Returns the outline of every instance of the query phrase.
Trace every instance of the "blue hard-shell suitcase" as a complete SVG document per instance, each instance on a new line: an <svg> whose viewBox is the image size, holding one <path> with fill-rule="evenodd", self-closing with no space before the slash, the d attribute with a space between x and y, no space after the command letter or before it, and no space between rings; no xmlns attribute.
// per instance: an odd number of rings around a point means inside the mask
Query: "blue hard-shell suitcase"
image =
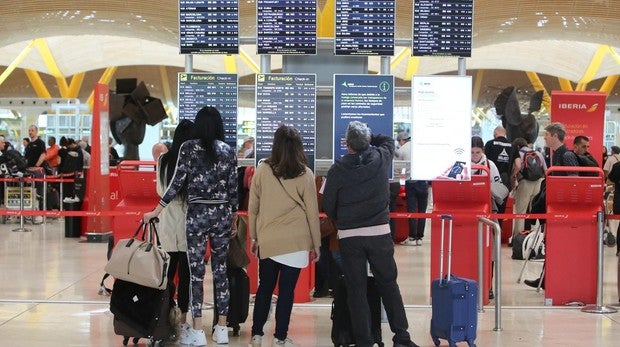
<svg viewBox="0 0 620 347"><path fill-rule="evenodd" d="M442 229L440 254L441 258L440 265L440 278L433 281L431 285L432 313L430 332L435 346L440 346L440 339L447 340L450 347L455 347L457 342L467 342L470 347L475 347L478 316L477 308L478 300L478 285L476 281L470 279L460 278L451 274L452 217L444 215L442 219ZM443 279L444 237L444 225L446 220L449 220L449 243L447 276Z"/></svg>

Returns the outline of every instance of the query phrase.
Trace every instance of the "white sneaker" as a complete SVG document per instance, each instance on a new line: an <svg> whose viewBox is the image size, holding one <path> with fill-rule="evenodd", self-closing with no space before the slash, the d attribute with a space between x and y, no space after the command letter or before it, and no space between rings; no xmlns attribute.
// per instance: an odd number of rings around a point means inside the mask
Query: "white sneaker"
<svg viewBox="0 0 620 347"><path fill-rule="evenodd" d="M274 338L272 345L272 347L283 347L281 346L288 347L297 347L301 346L295 343L289 338L288 337L284 340L280 340L276 338Z"/></svg>
<svg viewBox="0 0 620 347"><path fill-rule="evenodd" d="M262 343L262 336L260 335L256 335L252 336L250 343L252 347L261 347Z"/></svg>
<svg viewBox="0 0 620 347"><path fill-rule="evenodd" d="M179 340L186 338L190 329L191 329L191 325L187 323L183 323L177 326L177 332Z"/></svg>
<svg viewBox="0 0 620 347"><path fill-rule="evenodd" d="M228 344L228 328L225 326L215 325L214 328L212 338L217 344Z"/></svg>
<svg viewBox="0 0 620 347"><path fill-rule="evenodd" d="M418 239L418 240L415 241L415 245L418 246L422 246L422 241Z"/></svg>
<svg viewBox="0 0 620 347"><path fill-rule="evenodd" d="M192 328L188 328L186 333L180 338L179 343L184 345L197 346L206 346L207 344L206 338L204 330L196 330Z"/></svg>
<svg viewBox="0 0 620 347"><path fill-rule="evenodd" d="M415 240L413 238L409 238L399 243L402 245L411 246L413 246L415 245Z"/></svg>

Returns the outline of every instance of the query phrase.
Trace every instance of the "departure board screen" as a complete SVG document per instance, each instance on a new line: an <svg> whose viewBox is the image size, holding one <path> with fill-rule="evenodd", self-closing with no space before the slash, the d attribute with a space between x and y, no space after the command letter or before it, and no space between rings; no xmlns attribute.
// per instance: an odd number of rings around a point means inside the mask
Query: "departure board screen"
<svg viewBox="0 0 620 347"><path fill-rule="evenodd" d="M292 126L300 132L305 153L308 159L309 167L314 169L316 126L315 122L316 116L316 74L258 74L256 78L256 159L259 160L270 156L275 132L280 125L287 125Z"/></svg>
<svg viewBox="0 0 620 347"><path fill-rule="evenodd" d="M378 1L336 0L335 45L335 55L365 55L392 56L394 53L394 33L395 11L395 1Z"/></svg>
<svg viewBox="0 0 620 347"><path fill-rule="evenodd" d="M448 56L471 57L473 18L473 0L415 0L413 8L413 33L412 52L413 56L431 56L435 55Z"/></svg>
<svg viewBox="0 0 620 347"><path fill-rule="evenodd" d="M179 120L184 119L194 120L198 111L206 106L214 106L220 113L224 122L225 142L236 148L238 92L238 76L234 74L187 73L179 73L178 82Z"/></svg>
<svg viewBox="0 0 620 347"><path fill-rule="evenodd" d="M257 0L257 54L316 54L316 0Z"/></svg>
<svg viewBox="0 0 620 347"><path fill-rule="evenodd" d="M208 54L237 54L239 51L239 46L238 21L239 17L238 10L238 0L179 0L179 26L180 54L187 54L199 53Z"/></svg>

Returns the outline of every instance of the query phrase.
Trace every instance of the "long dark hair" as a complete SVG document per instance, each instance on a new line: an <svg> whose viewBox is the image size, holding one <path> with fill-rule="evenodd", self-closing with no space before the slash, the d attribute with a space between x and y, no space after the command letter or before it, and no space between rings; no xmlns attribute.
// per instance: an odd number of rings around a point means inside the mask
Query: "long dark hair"
<svg viewBox="0 0 620 347"><path fill-rule="evenodd" d="M276 131L274 135L274 139L270 158L264 159L271 167L275 177L287 179L298 177L305 173L305 168L307 164L307 159L303 151L303 147L301 137L299 133L295 128L284 125L281 125Z"/></svg>
<svg viewBox="0 0 620 347"><path fill-rule="evenodd" d="M215 143L216 140L224 141L224 131L222 118L220 112L214 107L208 106L201 109L197 114L194 122L195 124L195 138L200 139L202 147L205 149L206 155L206 161L208 166L215 164L217 160L216 156Z"/></svg>
<svg viewBox="0 0 620 347"><path fill-rule="evenodd" d="M194 138L194 124L190 120L184 119L180 121L175 130L171 147L169 151L161 155L160 160L160 175L159 180L165 183L166 188L170 183L175 171L181 145L186 141ZM183 195L184 191L179 193Z"/></svg>

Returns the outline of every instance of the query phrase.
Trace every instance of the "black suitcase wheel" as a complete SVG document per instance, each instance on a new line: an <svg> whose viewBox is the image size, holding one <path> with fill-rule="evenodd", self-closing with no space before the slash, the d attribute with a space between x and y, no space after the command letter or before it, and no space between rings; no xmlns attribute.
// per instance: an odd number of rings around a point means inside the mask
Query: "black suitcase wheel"
<svg viewBox="0 0 620 347"><path fill-rule="evenodd" d="M240 328L240 326L239 325L235 325L231 328L233 329L233 334L231 335L235 336L239 336Z"/></svg>
<svg viewBox="0 0 620 347"><path fill-rule="evenodd" d="M134 337L132 341L136 346L139 342L140 338L138 337Z"/></svg>
<svg viewBox="0 0 620 347"><path fill-rule="evenodd" d="M129 337L125 336L124 335L122 343L125 347L126 346L128 345Z"/></svg>
<svg viewBox="0 0 620 347"><path fill-rule="evenodd" d="M440 344L440 340L436 337L433 336L432 339L435 346L439 346Z"/></svg>

